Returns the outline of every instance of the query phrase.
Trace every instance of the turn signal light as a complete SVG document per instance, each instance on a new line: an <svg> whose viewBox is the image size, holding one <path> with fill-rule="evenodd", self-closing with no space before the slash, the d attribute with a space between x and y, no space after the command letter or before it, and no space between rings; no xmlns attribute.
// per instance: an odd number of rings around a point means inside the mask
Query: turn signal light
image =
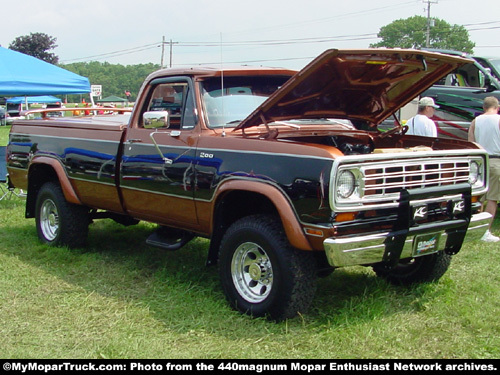
<svg viewBox="0 0 500 375"><path fill-rule="evenodd" d="M345 213L338 213L336 217L335 216L335 221L338 222L351 221L355 219L357 214L359 213L355 212L347 212Z"/></svg>
<svg viewBox="0 0 500 375"><path fill-rule="evenodd" d="M323 231L318 229L308 228L305 229L306 234L313 236L322 237L323 237Z"/></svg>

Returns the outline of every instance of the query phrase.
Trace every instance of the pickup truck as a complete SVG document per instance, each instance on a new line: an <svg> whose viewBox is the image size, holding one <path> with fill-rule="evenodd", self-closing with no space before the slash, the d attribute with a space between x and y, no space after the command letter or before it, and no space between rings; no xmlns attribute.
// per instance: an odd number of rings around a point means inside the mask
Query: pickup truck
<svg viewBox="0 0 500 375"><path fill-rule="evenodd" d="M461 67L456 70L437 82L422 94L422 96L428 96L433 98L440 108L436 110L433 120L436 122L438 129L438 135L442 137L467 139L469 126L473 119L484 112L483 107L483 100L489 96L494 96L500 99L500 83L494 59L489 59L484 57L472 56L461 54L461 56L471 58L472 62ZM441 53L460 54L459 52L449 51L446 50Z"/></svg>
<svg viewBox="0 0 500 375"><path fill-rule="evenodd" d="M376 130L377 125L440 78L470 60L421 51L396 49L334 50L325 51L299 72L281 68L247 67L199 67L159 70L145 79L132 113L111 116L66 117L16 121L12 127L7 152L7 166L11 185L27 190L25 217L35 219L38 236L44 244L84 247L92 219L110 218L127 225L145 221L159 225L145 242L169 250L179 249L197 235L208 239L207 264L217 264L222 287L230 305L241 312L278 321L306 312L314 297L317 277L327 275L337 268L358 265L372 267L377 275L393 283L406 284L438 280L449 267L452 255L457 253L465 242L477 240L484 234L492 218L481 210L481 198L488 189L488 155L477 145L467 141L407 136L401 128L382 133Z"/></svg>
<svg viewBox="0 0 500 375"><path fill-rule="evenodd" d="M467 139L469 127L473 119L484 112L483 107L483 100L489 96L494 96L500 99L499 60L490 58L468 55L462 52L450 50L427 49L427 51L440 53L469 58L471 62L461 66L436 82L419 96L424 97L431 97L440 108L436 109L435 113L432 119L436 124L439 137L459 139ZM401 109L398 119L403 122L414 116L418 108L418 97L413 102ZM380 130L386 130L394 127L394 122L389 119L381 123Z"/></svg>

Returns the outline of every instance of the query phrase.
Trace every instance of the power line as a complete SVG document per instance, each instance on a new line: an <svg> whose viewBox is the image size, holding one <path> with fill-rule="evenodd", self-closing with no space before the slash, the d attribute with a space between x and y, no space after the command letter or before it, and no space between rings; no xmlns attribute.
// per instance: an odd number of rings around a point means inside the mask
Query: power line
<svg viewBox="0 0 500 375"><path fill-rule="evenodd" d="M225 47L237 47L260 46L268 46L287 45L300 44L323 43L337 41L368 40L376 38L376 34L360 34L356 35L344 35L325 37L318 37L291 39L273 40L264 40L225 42L221 44ZM127 55L152 49L161 47L165 44L169 44L172 51L172 44L176 44L180 47L215 47L219 48L221 43L213 42L173 42L170 39L170 42L163 41L132 48L78 58L65 60L63 63L88 60L96 60ZM161 55L163 56L163 51Z"/></svg>
<svg viewBox="0 0 500 375"><path fill-rule="evenodd" d="M147 50L160 47L161 42L157 43L154 43L141 46L127 49L110 52L102 54L88 56L79 58L64 60L65 63L70 62L85 60L89 60L110 57L116 57L144 51Z"/></svg>
<svg viewBox="0 0 500 375"><path fill-rule="evenodd" d="M222 47L241 46L267 46L296 44L313 43L333 41L356 40L373 39L377 34L375 33L371 33L367 34L349 35L315 37L305 38L286 39L276 40L257 40L251 41L219 42L179 42L178 45L184 47L220 47L222 43Z"/></svg>
<svg viewBox="0 0 500 375"><path fill-rule="evenodd" d="M489 30L500 29L500 26L495 26L497 27L490 27L482 28L468 29L468 31L476 31Z"/></svg>
<svg viewBox="0 0 500 375"><path fill-rule="evenodd" d="M302 26L313 23L317 24L318 23L327 22L350 17L385 11L388 9L394 9L414 4L415 0L391 5L352 12L306 21L267 27L268 28L260 28L261 31ZM65 63L70 62L95 59L100 59L112 57L117 57L134 53L140 52L145 50L159 47L163 47L162 41L156 43L124 50L89 56L72 59L64 60ZM198 43L202 46L207 47L220 47L221 43L206 42ZM290 44L290 42L286 41L279 41L275 42L269 41L267 42L262 42L269 45ZM245 46L240 42L233 42L233 46ZM363 36L359 36L355 39L347 39L350 40L363 40ZM252 44L259 44L259 41L253 41ZM191 44L191 46L199 46L195 44ZM186 42L182 44L189 45ZM238 33L232 32L233 35ZM314 44L314 41L309 42ZM319 39L325 39L324 37Z"/></svg>
<svg viewBox="0 0 500 375"><path fill-rule="evenodd" d="M220 48L221 46L226 47L273 46L301 44L314 44L334 42L339 42L359 40L368 40L377 38L377 33L370 33L366 34L359 34L311 37L307 38L303 38L260 40L249 40L226 42L198 41L188 42L166 42L165 40L128 49L119 50L111 52L72 59L64 60L63 63L90 60L98 60L128 55L162 47L166 44L170 44L170 65L172 65L172 44L176 44L179 47L189 48L206 47L213 47ZM462 25L468 27L468 31L475 31L499 29L500 26L488 26L491 25L498 24L500 21L486 21L488 22L473 23ZM356 12L348 13L344 15L354 15L387 8L383 7ZM421 0L427 2L430 8L431 0ZM487 27L469 28L474 26L487 26ZM319 19L326 20L331 19L331 17ZM410 2L399 4L404 6ZM262 60L255 60L256 63ZM163 51L161 55L163 59Z"/></svg>
<svg viewBox="0 0 500 375"><path fill-rule="evenodd" d="M302 57L289 57L277 58L273 59L271 58L267 59L245 60L228 61L224 61L224 64L228 65L235 64L251 64L264 63L284 61L293 61L304 60L308 61L312 60L315 56L306 56ZM221 61L204 61L206 62L189 63L189 62L181 64L173 64L176 66L184 66L201 65L199 66L206 65L219 65Z"/></svg>
<svg viewBox="0 0 500 375"><path fill-rule="evenodd" d="M383 12L389 9L392 10L415 4L415 0L412 1L407 1L402 3L386 6L368 9L364 9L360 11L351 12L322 18L309 20L287 24L259 28L259 31L273 30L282 29L293 27L304 26L310 24L316 24L326 22L337 21L340 19L356 16L369 15L367 14ZM233 32L232 35L237 34L244 33L249 31L253 32L256 30L252 29L238 32Z"/></svg>
<svg viewBox="0 0 500 375"><path fill-rule="evenodd" d="M500 21L489 21L485 22L475 23L469 24L467 24L461 25L465 27L469 26L482 25L491 24L500 23Z"/></svg>

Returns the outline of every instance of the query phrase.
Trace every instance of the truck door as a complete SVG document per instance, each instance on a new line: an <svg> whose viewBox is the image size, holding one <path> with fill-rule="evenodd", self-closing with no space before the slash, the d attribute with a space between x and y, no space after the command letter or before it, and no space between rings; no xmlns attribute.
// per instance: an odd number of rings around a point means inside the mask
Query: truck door
<svg viewBox="0 0 500 375"><path fill-rule="evenodd" d="M198 136L197 118L192 83L188 77L156 79L152 82L148 91L144 91L145 99L139 102L138 115L132 118L124 143L123 156L121 165L120 184L124 205L127 212L136 218L153 221L165 225L174 225L182 223L185 228L196 229L197 224L193 192L194 178L195 153Z"/></svg>

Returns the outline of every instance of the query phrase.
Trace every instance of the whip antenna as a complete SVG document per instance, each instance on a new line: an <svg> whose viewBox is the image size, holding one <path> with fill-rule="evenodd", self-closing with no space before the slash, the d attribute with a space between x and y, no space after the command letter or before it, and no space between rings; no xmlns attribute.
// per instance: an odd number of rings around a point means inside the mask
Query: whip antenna
<svg viewBox="0 0 500 375"><path fill-rule="evenodd" d="M222 37L222 33L220 33L220 56L221 76L221 94L222 112L223 126L222 135L224 138L226 134L225 131L225 124L224 117L225 119L224 102L224 79L223 58L223 54Z"/></svg>

